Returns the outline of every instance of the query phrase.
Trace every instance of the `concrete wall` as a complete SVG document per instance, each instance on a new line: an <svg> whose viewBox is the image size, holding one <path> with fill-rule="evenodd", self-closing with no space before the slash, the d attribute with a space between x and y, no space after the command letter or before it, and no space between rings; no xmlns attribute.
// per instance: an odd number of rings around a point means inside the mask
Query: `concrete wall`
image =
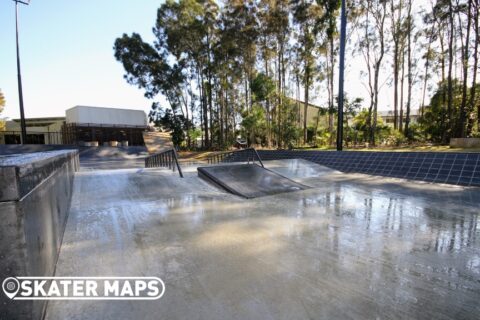
<svg viewBox="0 0 480 320"><path fill-rule="evenodd" d="M79 169L78 151L74 150L62 150L20 155L0 156L0 280L13 276L53 276L62 240L71 199L74 174ZM45 301L14 301L7 298L2 292L0 296L0 319L41 319L46 305Z"/></svg>
<svg viewBox="0 0 480 320"><path fill-rule="evenodd" d="M120 126L124 125L129 126L147 126L147 121L145 112L141 110L120 109L114 108L107 108L83 106L76 106L66 110L66 123L75 123L111 125Z"/></svg>
<svg viewBox="0 0 480 320"><path fill-rule="evenodd" d="M450 147L457 148L480 148L480 138L451 138L450 141Z"/></svg>
<svg viewBox="0 0 480 320"><path fill-rule="evenodd" d="M20 154L27 153L40 152L60 150L70 149L74 150L80 147L73 145L52 145L44 144L46 145L36 144L21 144L1 145L0 143L0 156L3 155Z"/></svg>

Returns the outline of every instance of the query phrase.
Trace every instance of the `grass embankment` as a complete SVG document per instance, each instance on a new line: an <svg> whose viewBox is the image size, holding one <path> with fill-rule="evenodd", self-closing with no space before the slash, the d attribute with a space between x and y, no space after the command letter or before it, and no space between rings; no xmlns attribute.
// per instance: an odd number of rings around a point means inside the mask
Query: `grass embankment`
<svg viewBox="0 0 480 320"><path fill-rule="evenodd" d="M348 148L344 147L344 151L365 151L388 152L480 152L480 148L452 148L448 146L442 145L430 145L416 146L412 146L406 145L408 146L386 147L384 146L372 148ZM321 147L323 148L305 149L306 150L335 150L335 148L327 148Z"/></svg>

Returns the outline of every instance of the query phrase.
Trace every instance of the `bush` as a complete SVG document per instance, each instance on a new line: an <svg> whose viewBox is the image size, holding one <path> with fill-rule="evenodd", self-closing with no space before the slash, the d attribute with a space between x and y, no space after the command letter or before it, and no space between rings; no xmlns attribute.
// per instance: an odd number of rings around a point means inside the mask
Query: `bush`
<svg viewBox="0 0 480 320"><path fill-rule="evenodd" d="M396 130L391 130L390 134L389 135L385 137L384 142L385 145L390 146L399 146L407 141L407 138L400 132Z"/></svg>

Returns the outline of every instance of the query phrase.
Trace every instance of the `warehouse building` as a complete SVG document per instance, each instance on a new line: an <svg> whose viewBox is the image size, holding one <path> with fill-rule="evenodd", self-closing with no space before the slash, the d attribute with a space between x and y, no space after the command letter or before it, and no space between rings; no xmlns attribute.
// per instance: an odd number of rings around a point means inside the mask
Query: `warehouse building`
<svg viewBox="0 0 480 320"><path fill-rule="evenodd" d="M141 110L84 106L76 106L66 110L66 117L33 118L26 119L27 131L27 144L59 144L96 146L97 145L144 145L143 137L143 133L148 127L147 118L145 112ZM0 131L0 144L16 144L20 143L20 119L15 119L6 122L4 131Z"/></svg>
<svg viewBox="0 0 480 320"><path fill-rule="evenodd" d="M115 145L118 143L129 145L144 145L143 133L147 128L147 120L145 112L141 110L93 107L87 106L76 106L66 110L66 120L62 130L66 144L108 145Z"/></svg>

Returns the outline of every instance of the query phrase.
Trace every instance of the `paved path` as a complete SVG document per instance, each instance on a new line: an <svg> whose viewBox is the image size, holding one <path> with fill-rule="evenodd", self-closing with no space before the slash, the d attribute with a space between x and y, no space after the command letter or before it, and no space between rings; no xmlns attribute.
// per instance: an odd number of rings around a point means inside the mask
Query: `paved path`
<svg viewBox="0 0 480 320"><path fill-rule="evenodd" d="M195 168L187 170L184 180L167 170L139 169L83 171L76 175L72 206L57 267L57 276L158 276L164 280L166 287L164 298L154 301L53 301L49 303L46 319L347 319L477 319L480 312L480 267L479 190L417 183L358 175L346 175L303 161L269 161L266 166L313 188L306 190L246 200L214 188L197 177Z"/></svg>

